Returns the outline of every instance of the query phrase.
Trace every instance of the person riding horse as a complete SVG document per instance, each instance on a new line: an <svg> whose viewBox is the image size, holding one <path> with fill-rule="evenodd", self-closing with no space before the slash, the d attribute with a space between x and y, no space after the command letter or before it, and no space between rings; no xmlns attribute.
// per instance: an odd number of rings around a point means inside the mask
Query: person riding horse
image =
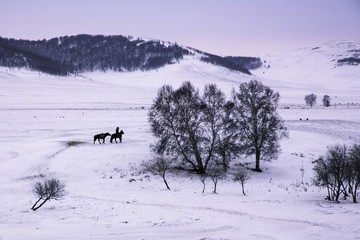
<svg viewBox="0 0 360 240"><path fill-rule="evenodd" d="M122 140L122 135L125 133L121 130L119 133L119 126L118 128L117 126L116 131L113 135L112 133L110 141L112 143L113 139L115 139L116 144L117 142L116 138L117 139L118 137L121 144Z"/></svg>

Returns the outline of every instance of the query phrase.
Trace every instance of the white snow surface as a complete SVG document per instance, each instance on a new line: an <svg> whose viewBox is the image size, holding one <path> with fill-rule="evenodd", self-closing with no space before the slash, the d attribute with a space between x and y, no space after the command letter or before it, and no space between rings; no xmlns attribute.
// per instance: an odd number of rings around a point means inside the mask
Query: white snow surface
<svg viewBox="0 0 360 240"><path fill-rule="evenodd" d="M358 66L336 66L336 62L331 62L336 49L341 48L343 55L348 49L348 44L327 43L314 50L307 48L264 58L270 66L258 70L251 76L237 73L189 58L178 63L154 71L125 73L106 72L86 73L81 76L57 77L24 70L0 68L0 193L1 199L0 220L0 239L147 239L151 240L158 239L269 239L360 239L360 205L351 203L350 199L335 203L325 201L326 191L312 185L313 171L313 161L325 153L328 145L360 143L360 71ZM282 150L278 160L260 163L264 173L252 173L252 177L245 185L246 196L242 195L241 186L232 181L231 175L219 182L217 194L212 193L213 184L207 179L205 193L202 193L202 183L196 174L174 171L169 172L167 179L172 190L167 190L161 179L143 171L142 163L152 158L148 145L154 142L147 119L147 111L156 95L157 89L164 84L171 84L175 89L184 81L190 81L201 89L207 83L216 83L229 97L232 88L237 88L241 83L253 79L257 79L277 90L282 97L279 111L289 130L289 138L280 141ZM43 180L43 175L47 178L55 177L66 183L66 194L62 200L48 202L35 212L30 209L37 199L32 192L34 182ZM125 132L122 144L110 144L108 137L105 144L93 144L93 135L103 132L113 133L118 125ZM318 105L313 108L304 107L304 95L312 92L318 95ZM324 109L320 104L323 94L331 95L333 106ZM238 163L254 165L253 158L238 158L233 163L233 168ZM66 144L75 140L82 144L71 146ZM360 49L354 42L352 48ZM300 174L303 167L304 177Z"/></svg>

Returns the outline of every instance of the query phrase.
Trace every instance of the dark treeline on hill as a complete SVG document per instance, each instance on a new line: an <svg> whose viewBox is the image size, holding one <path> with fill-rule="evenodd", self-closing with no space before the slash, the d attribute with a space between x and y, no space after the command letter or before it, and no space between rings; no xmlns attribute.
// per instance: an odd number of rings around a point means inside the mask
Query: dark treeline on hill
<svg viewBox="0 0 360 240"><path fill-rule="evenodd" d="M231 70L239 71L250 75L251 74L249 70L245 68L241 65L239 65L232 61L226 58L215 55L209 54L207 54L203 57L201 57L201 61L207 62L212 64L222 66L227 68Z"/></svg>
<svg viewBox="0 0 360 240"><path fill-rule="evenodd" d="M229 56L224 58L232 62L233 64L241 66L244 68L249 70L253 70L258 68L262 66L262 62L260 58L252 57L239 57Z"/></svg>
<svg viewBox="0 0 360 240"><path fill-rule="evenodd" d="M232 56L222 57L215 55L199 51L195 49L192 49L199 53L204 54L203 55L200 60L209 63L220 66L225 67L231 70L242 72L251 75L251 72L248 70L253 70L258 68L262 66L262 62L260 58L252 57L245 57L235 56L237 57Z"/></svg>
<svg viewBox="0 0 360 240"><path fill-rule="evenodd" d="M118 36L86 35L77 35L75 36L67 36L45 40L34 41L9 39L0 37L0 66L15 68L26 68L33 70L55 75L62 75L75 74L90 71L104 71L108 70L117 71L130 71L141 70L145 71L159 68L168 64L172 64L177 62L185 56L195 54L189 49L181 47L176 44L165 44L161 41L151 40L134 39L131 37ZM225 58L219 56L203 53L200 60L245 73L250 74L249 70L259 62L261 63L260 59L243 57Z"/></svg>
<svg viewBox="0 0 360 240"><path fill-rule="evenodd" d="M353 65L357 65L360 64L360 58L352 57L348 57L350 58L346 58L338 60L338 63L341 64Z"/></svg>

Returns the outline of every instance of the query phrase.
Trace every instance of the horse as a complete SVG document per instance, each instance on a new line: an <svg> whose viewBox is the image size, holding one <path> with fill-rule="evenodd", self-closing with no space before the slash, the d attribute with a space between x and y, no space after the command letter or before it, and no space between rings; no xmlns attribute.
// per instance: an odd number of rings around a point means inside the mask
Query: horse
<svg viewBox="0 0 360 240"><path fill-rule="evenodd" d="M98 140L98 141L101 145L100 139L102 139L104 144L105 144L105 139L108 135L109 136L111 135L107 132L108 133L103 133L95 135L94 138L94 143L95 145L95 141Z"/></svg>
<svg viewBox="0 0 360 240"><path fill-rule="evenodd" d="M121 130L120 132L117 132L111 135L110 143L111 141L111 144L114 139L117 144L117 140L115 139L119 138L121 144L122 140L122 135L125 133Z"/></svg>

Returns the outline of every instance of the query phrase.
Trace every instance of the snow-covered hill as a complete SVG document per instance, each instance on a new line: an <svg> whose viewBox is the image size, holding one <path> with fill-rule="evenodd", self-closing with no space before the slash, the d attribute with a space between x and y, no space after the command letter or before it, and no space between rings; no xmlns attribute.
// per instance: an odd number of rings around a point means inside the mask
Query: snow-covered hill
<svg viewBox="0 0 360 240"><path fill-rule="evenodd" d="M67 36L53 38L48 40L36 41L8 39L0 37L0 66L15 68L26 68L36 71L59 76L66 76L70 74L79 74L88 71L105 71L109 70L120 72L157 69L178 62L186 56L195 55L201 55L200 60L206 62L225 67L237 71L250 74L249 70L261 63L258 58L239 57L233 58L224 58L216 55L210 54L188 47L180 46L176 43L172 43L158 40L150 39L133 38L132 36L123 36L119 35L115 36L91 35L81 34L83 35Z"/></svg>
<svg viewBox="0 0 360 240"><path fill-rule="evenodd" d="M355 57L360 59L360 42L340 41L342 42L330 42L313 46L268 56L260 57L263 61L263 66L252 73L270 85L278 89L283 97L285 102L302 102L304 98L305 94L314 93L318 95L318 103L321 103L322 97L326 94L330 95L335 103L360 103L360 65L352 65L342 64L337 61L351 57Z"/></svg>
<svg viewBox="0 0 360 240"><path fill-rule="evenodd" d="M164 84L170 84L176 87L184 81L191 81L201 89L203 85L210 83L217 83L229 96L232 88L236 88L241 82L258 79L280 92L282 104L304 104L304 95L312 93L317 94L320 106L322 97L326 94L330 96L333 104L360 103L360 65L339 65L338 60L359 54L360 43L348 42L333 42L263 57L263 67L253 71L251 76L200 61L201 54L186 57L181 61L156 70L128 72L91 72L69 77L58 77L30 71L4 68L0 68L0 93L3 106L14 107L20 100L22 107L46 107L46 103L60 108L73 107L80 107L84 104L92 103L96 107L105 103L116 106L121 106L125 104L147 105L151 104L158 88ZM144 95L139 88L150 94Z"/></svg>
<svg viewBox="0 0 360 240"><path fill-rule="evenodd" d="M177 88L183 81L190 81L200 88L209 83L216 83L220 85L226 93L230 95L231 87L237 87L240 83L251 79L250 75L240 73L200 61L197 57L190 57L185 59L178 64L173 64L157 70L129 72L92 72L70 77L60 77L24 70L0 68L0 97L3 104L2 107L21 108L81 108L85 105L93 108L139 106L149 106L156 95L158 88L164 84L170 84Z"/></svg>
<svg viewBox="0 0 360 240"><path fill-rule="evenodd" d="M195 56L187 57L179 63L166 66L157 70L120 73L116 72L99 72L85 73L80 76L58 77L24 70L0 68L0 193L1 199L0 220L0 239L12 240L19 239L180 239L233 239L329 239L357 239L360 234L358 223L360 212L359 204L352 204L350 200L341 200L341 205L324 200L327 192L312 185L313 161L326 152L327 146L337 143L353 144L360 142L360 109L359 66L337 66L336 59L343 57L337 51L345 55L349 48L337 43L302 49L263 58L270 67L257 70L252 76L202 62ZM245 185L246 196L242 195L240 185L232 181L231 175L218 183L218 194L212 194L212 180L206 180L206 191L202 193L202 184L198 175L174 171L166 176L172 190L168 192L161 179L143 171L142 163L152 158L149 147L153 140L147 120L147 109L152 103L158 88L164 84L170 84L177 88L183 81L190 81L201 89L207 83L217 83L229 97L232 88L253 78L257 78L280 92L281 102L292 108L279 107L279 112L290 131L290 137L281 141L282 152L277 160L261 163L264 173L253 173L252 178ZM51 201L35 212L29 209L37 199L32 192L32 185L46 177L55 177L66 183L67 195L59 201ZM320 98L324 92L332 97L332 103L347 103L327 108L319 107L305 108L303 97L312 91ZM107 137L105 145L93 144L93 135L102 132L114 132L117 125L125 132L122 144L110 144ZM253 165L253 159L239 158L233 163Z"/></svg>

